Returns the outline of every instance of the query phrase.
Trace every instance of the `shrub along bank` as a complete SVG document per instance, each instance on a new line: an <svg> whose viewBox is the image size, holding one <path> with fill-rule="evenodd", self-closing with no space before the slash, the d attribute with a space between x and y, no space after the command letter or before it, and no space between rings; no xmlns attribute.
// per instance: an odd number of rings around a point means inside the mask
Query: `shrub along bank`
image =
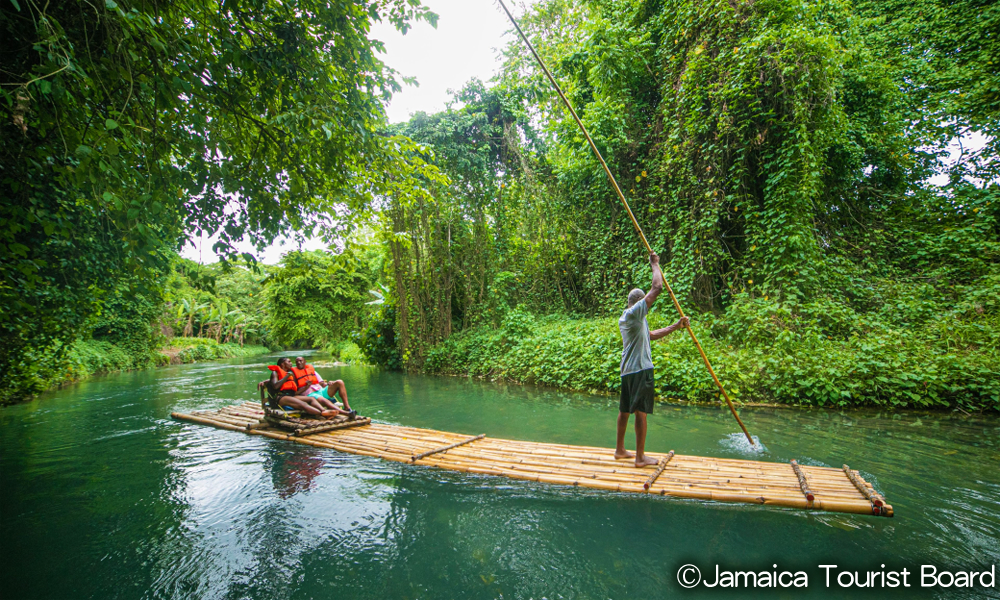
<svg viewBox="0 0 1000 600"><path fill-rule="evenodd" d="M262 345L247 345L241 346L236 343L219 343L212 339L198 338L173 338L166 347L159 350L154 358L157 364L182 364L214 359L246 357L254 356L271 352L272 348Z"/></svg>
<svg viewBox="0 0 1000 600"><path fill-rule="evenodd" d="M966 410L1000 410L1000 325L996 316L949 314L925 326L904 328L859 315L832 312L833 307L818 303L793 307L762 299L743 299L721 318L710 314L694 317L693 328L733 400L842 407L867 405L939 408L957 407ZM480 376L590 391L613 392L618 391L621 341L616 318L576 319L559 316L538 317L517 308L506 315L500 328L482 327L462 331L430 350L424 368L431 372ZM652 345L659 397L695 401L717 401L718 392L689 336L682 330ZM661 313L669 307L659 304L649 318L651 329L666 326L675 318Z"/></svg>
<svg viewBox="0 0 1000 600"><path fill-rule="evenodd" d="M47 389L73 383L94 375L116 372L150 368L170 364L194 363L198 361L225 358L248 357L270 352L269 347L256 345L241 346L235 343L218 343L214 340L201 338L173 338L167 346L151 353L132 354L126 347L106 341L90 339L75 342L67 352L60 366L49 373L49 378L41 380L41 389Z"/></svg>

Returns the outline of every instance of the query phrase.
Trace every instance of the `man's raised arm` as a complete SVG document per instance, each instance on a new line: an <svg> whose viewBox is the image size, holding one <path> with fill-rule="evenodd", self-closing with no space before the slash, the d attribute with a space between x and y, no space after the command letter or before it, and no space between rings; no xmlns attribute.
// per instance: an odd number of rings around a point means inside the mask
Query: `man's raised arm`
<svg viewBox="0 0 1000 600"><path fill-rule="evenodd" d="M686 328L690 322L687 316L683 317L673 324L667 327L651 331L650 334L650 339L655 341L662 338L679 329Z"/></svg>
<svg viewBox="0 0 1000 600"><path fill-rule="evenodd" d="M659 258L657 254L650 252L649 259L652 271L652 281L650 290L646 295L644 299L647 306L647 310L651 309L653 305L663 288L663 278L659 263Z"/></svg>

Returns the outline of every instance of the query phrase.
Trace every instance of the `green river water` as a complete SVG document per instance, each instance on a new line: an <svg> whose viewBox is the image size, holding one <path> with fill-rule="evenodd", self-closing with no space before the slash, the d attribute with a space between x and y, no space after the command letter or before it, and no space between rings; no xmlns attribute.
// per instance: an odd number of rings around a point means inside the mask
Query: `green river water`
<svg viewBox="0 0 1000 600"><path fill-rule="evenodd" d="M800 463L859 469L896 508L893 519L618 494L449 472L352 455L171 420L170 413L209 409L252 399L269 357L173 367L97 378L0 412L0 599L31 598L338 598L484 598L891 597L999 598L1000 588L920 588L918 574L909 575L910 588L842 589L835 580L841 570L919 570L924 563L952 571L1000 568L1000 421L995 416L805 409L744 409L741 416L766 449L753 453L725 409L659 404L650 419L649 450ZM318 368L327 379L344 378L354 407L378 421L496 437L612 447L617 398L457 379L406 375L359 367ZM806 572L808 589L683 589L676 572L684 564L695 564L710 583L716 569ZM821 564L837 565L827 589Z"/></svg>

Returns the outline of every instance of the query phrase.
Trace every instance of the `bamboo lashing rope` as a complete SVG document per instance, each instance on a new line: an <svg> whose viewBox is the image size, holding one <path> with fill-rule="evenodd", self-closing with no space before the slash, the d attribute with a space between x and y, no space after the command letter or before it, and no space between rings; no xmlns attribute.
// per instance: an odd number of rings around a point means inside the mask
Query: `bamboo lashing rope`
<svg viewBox="0 0 1000 600"><path fill-rule="evenodd" d="M410 460L412 463L423 458L461 446L468 444L486 437L484 433L449 445L427 451L417 455L412 456Z"/></svg>
<svg viewBox="0 0 1000 600"><path fill-rule="evenodd" d="M548 69L502 0L498 0L500 5L531 52L584 135L591 149L603 168L612 186L628 214L648 253L654 254L626 199L604 159L582 122ZM731 400L716 374L689 323L686 328L697 348L710 374L725 400L733 416L736 420L752 447L756 445L754 441L737 413ZM670 285L664 280L664 284L678 313L683 319L685 315Z"/></svg>
<svg viewBox="0 0 1000 600"><path fill-rule="evenodd" d="M790 463L798 479L801 490L804 495L809 502L813 502L815 498L814 494L810 489L806 478L799 465L795 459L791 459Z"/></svg>
<svg viewBox="0 0 1000 600"><path fill-rule="evenodd" d="M860 481L854 471L850 469L848 465L844 464L842 468L847 476L854 485L875 507L880 508L885 504L884 498L879 494Z"/></svg>
<svg viewBox="0 0 1000 600"><path fill-rule="evenodd" d="M675 453L672 449L666 456L662 458L655 472L643 483L643 488L648 491L653 484L663 472L670 461L674 457Z"/></svg>

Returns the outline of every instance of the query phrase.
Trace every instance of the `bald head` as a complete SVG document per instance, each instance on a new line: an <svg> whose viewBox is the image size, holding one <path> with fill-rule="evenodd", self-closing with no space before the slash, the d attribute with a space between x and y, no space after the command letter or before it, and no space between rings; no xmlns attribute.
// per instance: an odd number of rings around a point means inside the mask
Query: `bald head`
<svg viewBox="0 0 1000 600"><path fill-rule="evenodd" d="M636 288L630 291L628 295L628 301L627 306L630 308L640 301L644 299L646 293L641 289Z"/></svg>

